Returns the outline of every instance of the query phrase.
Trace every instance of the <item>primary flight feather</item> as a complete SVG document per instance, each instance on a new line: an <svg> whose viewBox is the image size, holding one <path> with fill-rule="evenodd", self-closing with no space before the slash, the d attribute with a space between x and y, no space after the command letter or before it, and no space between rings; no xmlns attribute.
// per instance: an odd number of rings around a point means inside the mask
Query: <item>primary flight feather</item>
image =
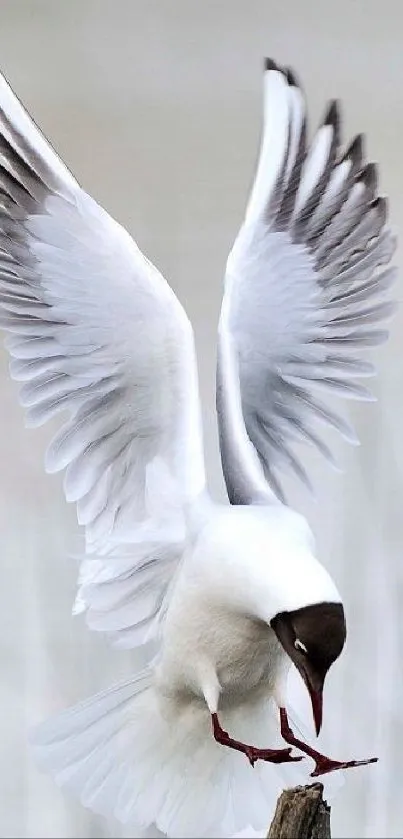
<svg viewBox="0 0 403 839"><path fill-rule="evenodd" d="M291 469L309 487L309 478L293 445L302 440L315 446L332 463L332 455L320 433L320 425L331 426L353 444L357 437L344 418L326 404L326 391L345 398L371 399L369 391L357 380L375 373L360 351L386 339L385 321L394 311L388 293L397 272L388 266L397 242L387 226L387 202L378 195L375 167L364 160L361 136L341 151L339 107L331 102L312 142L308 144L305 99L293 73L267 59L264 76L264 113L260 158L244 221L228 259L218 339L217 409L222 465L231 506L213 503L206 487L193 330L173 291L127 233L77 183L20 104L3 77L0 83L0 326L9 332L10 374L21 383L20 398L30 425L40 425L61 411L69 416L47 449L46 470L63 470L66 500L76 503L79 523L85 527L86 555L81 564L75 611L85 611L89 627L106 633L117 647L149 644L147 670L45 723L33 736L38 762L93 810L132 824L156 825L170 836L227 836L248 826L265 827L275 778L270 764L296 763L302 756L267 739L273 732L273 708L279 707L282 739L315 760L314 776L371 761L332 761L294 735L287 716L286 676L292 663L298 669L310 694L317 733L321 727L323 686L327 671L343 649L346 631L343 606L335 584L316 558L313 536L305 520L286 505L281 484L283 470Z"/></svg>

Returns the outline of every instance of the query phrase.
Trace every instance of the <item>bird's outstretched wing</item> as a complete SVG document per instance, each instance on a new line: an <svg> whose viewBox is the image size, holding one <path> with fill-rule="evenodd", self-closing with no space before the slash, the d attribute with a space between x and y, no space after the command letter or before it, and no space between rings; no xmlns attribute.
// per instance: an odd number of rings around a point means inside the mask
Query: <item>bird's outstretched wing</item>
<svg viewBox="0 0 403 839"><path fill-rule="evenodd" d="M99 556L86 561L81 576L85 605L90 606L90 622L96 628L122 632L129 644L134 623L146 625L157 609L186 538L186 512L203 491L205 480L199 414L199 399L192 327L175 295L154 266L143 255L128 233L82 190L35 125L2 77L0 81L0 326L9 332L6 344L11 357L11 376L22 383L20 397L29 425L40 425L62 410L69 418L51 442L46 455L47 472L63 470L66 499L77 504L78 521L85 526L87 551Z"/></svg>
<svg viewBox="0 0 403 839"><path fill-rule="evenodd" d="M264 77L264 123L258 168L243 224L228 259L219 331L217 402L223 467L230 499L233 503L273 499L273 492L282 499L279 473L288 466L306 483L310 482L293 448L295 441L309 441L330 461L333 457L316 429L316 421L332 427L353 443L357 438L348 423L323 402L319 391L356 399L371 399L371 393L355 379L374 374L373 366L359 357L361 350L383 342L388 337L383 322L395 309L387 294L397 271L388 265L395 248L395 238L386 226L387 210L385 199L378 196L375 166L364 162L361 136L356 137L345 151L339 151L339 115L337 103L332 101L309 149L306 142L307 123L304 96L291 71L282 69L267 59Z"/></svg>

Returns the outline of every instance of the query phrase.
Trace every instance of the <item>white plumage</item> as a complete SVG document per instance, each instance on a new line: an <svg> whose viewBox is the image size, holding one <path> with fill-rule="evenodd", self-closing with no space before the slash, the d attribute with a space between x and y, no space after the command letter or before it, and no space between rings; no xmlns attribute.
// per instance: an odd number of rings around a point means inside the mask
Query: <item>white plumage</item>
<svg viewBox="0 0 403 839"><path fill-rule="evenodd" d="M273 711L286 705L286 678L291 659L272 621L315 605L342 603L335 584L315 557L314 539L305 520L284 504L280 470L289 466L307 485L310 481L292 447L297 439L313 443L331 463L333 456L317 431L317 422L334 427L350 442L357 441L353 429L314 394L316 387L349 398L372 398L356 378L373 374L372 366L356 357L357 351L381 342L388 334L378 325L393 312L393 304L384 297L395 276L394 268L386 268L396 243L386 225L386 203L376 195L375 167L363 163L360 137L340 156L338 110L333 102L309 149L306 145L305 99L292 73L268 61L265 70L264 119L260 159L244 222L228 259L218 341L217 406L222 462L231 507L214 504L206 489L195 350L191 326L172 290L125 230L83 191L28 116L3 78L0 84L0 326L9 332L10 374L21 383L20 398L30 425L40 425L60 411L68 411L68 419L51 442L45 459L48 472L63 470L66 499L77 504L78 521L86 528L86 555L81 565L75 611L85 611L89 628L107 633L114 645L130 648L151 641L148 670L44 724L33 737L39 763L92 809L127 822L153 823L171 836L227 836L248 826L265 827L279 783L293 780L293 765L275 768L260 761L253 771L244 756L214 741L210 716L218 713L229 734L255 746L279 748ZM295 649L307 653L304 639L295 638Z"/></svg>

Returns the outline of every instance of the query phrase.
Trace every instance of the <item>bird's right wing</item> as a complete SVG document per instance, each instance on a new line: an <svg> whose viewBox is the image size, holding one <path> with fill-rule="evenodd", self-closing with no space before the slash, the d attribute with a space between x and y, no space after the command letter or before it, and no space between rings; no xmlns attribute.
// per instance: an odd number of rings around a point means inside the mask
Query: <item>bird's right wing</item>
<svg viewBox="0 0 403 839"><path fill-rule="evenodd" d="M92 607L92 622L97 629L128 634L135 623L154 615L186 541L186 513L205 489L196 363L192 328L174 293L154 266L143 255L129 234L81 189L20 104L4 78L0 79L0 326L9 332L6 345L11 357L11 377L23 383L19 394L29 425L39 426L60 412L67 412L68 420L52 440L46 454L46 471L63 471L66 500L76 503L79 523L85 526L87 551L105 559L87 559L81 576L85 605Z"/></svg>
<svg viewBox="0 0 403 839"><path fill-rule="evenodd" d="M396 276L396 268L387 267L397 243L387 224L387 201L378 195L375 166L364 162L360 136L345 150L340 150L338 103L332 103L309 148L306 142L307 113L304 96L293 74L268 60L264 80L264 122L259 162L245 217L228 259L219 332L217 397L223 467L230 499L234 503L267 502L282 497L282 472L289 468L309 486L309 480L295 444L309 442L329 460L333 458L320 433L320 424L333 428L352 443L357 439L345 419L320 397L323 393L352 399L371 399L369 391L355 379L375 373L371 363L360 358L361 351L384 341L388 334L385 324L395 308L388 291Z"/></svg>

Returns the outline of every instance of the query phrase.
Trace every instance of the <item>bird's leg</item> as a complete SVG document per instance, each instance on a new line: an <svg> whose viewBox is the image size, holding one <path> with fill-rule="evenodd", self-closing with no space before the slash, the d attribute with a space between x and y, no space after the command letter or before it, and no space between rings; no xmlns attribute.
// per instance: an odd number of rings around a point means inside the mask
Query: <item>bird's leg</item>
<svg viewBox="0 0 403 839"><path fill-rule="evenodd" d="M228 733L222 729L216 713L211 714L212 720L213 732L215 740L221 744L245 754L253 767L257 760L262 760L277 764L281 763L298 761L304 758L300 756L291 756L291 748L275 749L262 749L252 746L247 745L230 737Z"/></svg>
<svg viewBox="0 0 403 839"><path fill-rule="evenodd" d="M316 765L314 770L311 774L311 778L321 775L340 769L345 769L377 762L378 758L372 758L358 761L352 760L343 762L333 760L323 755L302 741L296 738L289 724L287 713L285 708L280 708L280 713L281 735L286 742L302 751L314 760Z"/></svg>

